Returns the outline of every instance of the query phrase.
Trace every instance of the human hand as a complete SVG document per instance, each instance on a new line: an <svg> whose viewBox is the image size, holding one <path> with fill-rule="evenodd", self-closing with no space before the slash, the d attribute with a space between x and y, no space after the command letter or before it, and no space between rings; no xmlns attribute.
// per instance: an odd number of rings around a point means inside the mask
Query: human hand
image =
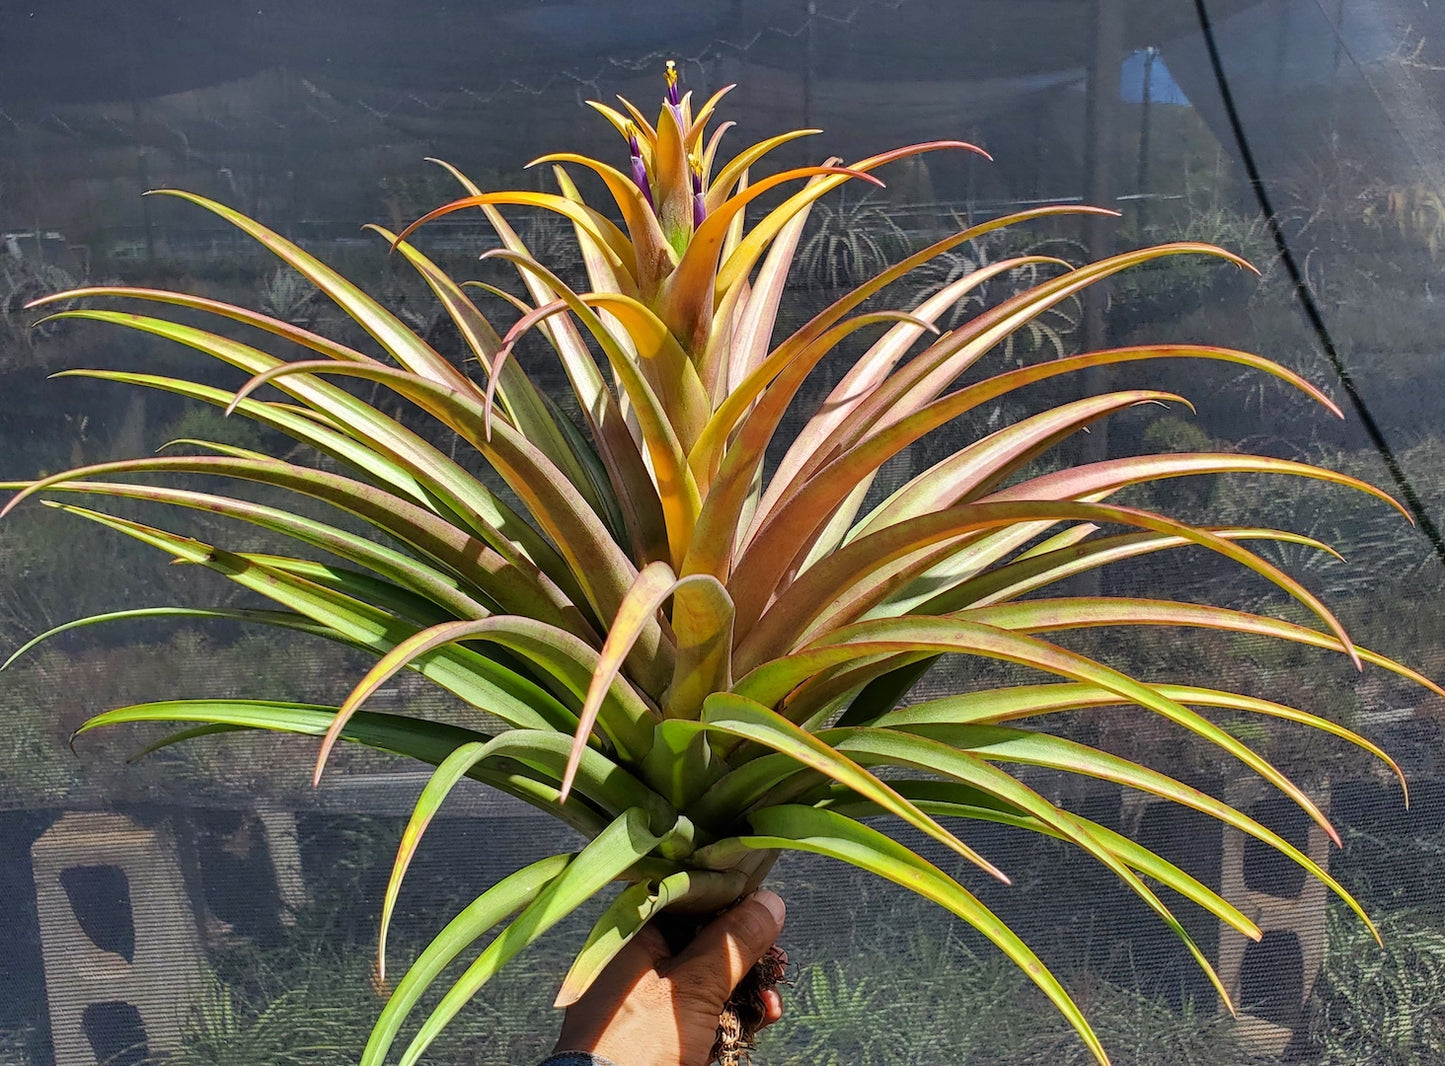
<svg viewBox="0 0 1445 1066"><path fill-rule="evenodd" d="M783 926L785 907L780 896L762 889L750 895L699 931L687 947L674 956L661 932L649 925L622 949L581 998L566 1010L556 1052L585 1051L611 1060L619 1066L706 1066L714 1043L720 1012L735 988L775 942ZM765 1026L782 1017L782 998L772 989L762 992Z"/></svg>

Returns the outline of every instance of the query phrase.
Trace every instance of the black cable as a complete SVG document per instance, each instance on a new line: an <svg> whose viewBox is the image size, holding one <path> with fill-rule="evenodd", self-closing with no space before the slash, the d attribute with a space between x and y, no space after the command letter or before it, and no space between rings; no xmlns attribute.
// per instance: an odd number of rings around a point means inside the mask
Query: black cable
<svg viewBox="0 0 1445 1066"><path fill-rule="evenodd" d="M1193 0L1215 79L1240 156L1258 205L1308 321L1340 381L1371 442L1382 458L1406 505L1440 561L1445 565L1445 540L1429 515L1357 388L1336 347L1316 301L1295 258L1275 212L1247 139L1223 66L1205 0Z"/></svg>

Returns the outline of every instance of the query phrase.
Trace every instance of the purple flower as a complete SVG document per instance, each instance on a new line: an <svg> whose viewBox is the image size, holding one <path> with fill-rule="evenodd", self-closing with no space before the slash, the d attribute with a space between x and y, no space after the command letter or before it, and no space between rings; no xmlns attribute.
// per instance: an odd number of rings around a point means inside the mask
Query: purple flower
<svg viewBox="0 0 1445 1066"><path fill-rule="evenodd" d="M678 86L678 72L674 60L667 60L665 76L667 84L667 101L669 105L675 108L679 107L681 101Z"/></svg>
<svg viewBox="0 0 1445 1066"><path fill-rule="evenodd" d="M627 138L630 156L632 178L643 194L649 206L654 206L650 185L645 163L642 156L635 126L629 123L627 129Z"/></svg>
<svg viewBox="0 0 1445 1066"><path fill-rule="evenodd" d="M691 184L693 208L693 220L694 230L701 225L706 216L705 198L703 193L702 184L701 163L694 157L690 157Z"/></svg>

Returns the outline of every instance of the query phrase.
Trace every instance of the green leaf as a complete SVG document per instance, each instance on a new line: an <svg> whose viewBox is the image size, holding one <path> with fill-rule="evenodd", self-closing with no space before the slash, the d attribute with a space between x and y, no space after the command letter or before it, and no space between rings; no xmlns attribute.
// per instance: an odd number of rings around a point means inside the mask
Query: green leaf
<svg viewBox="0 0 1445 1066"><path fill-rule="evenodd" d="M556 923L566 917L659 844L661 838L649 828L649 817L638 808L626 811L576 855L563 872L550 881L464 972L428 1017L400 1059L400 1066L413 1066L445 1026L502 967Z"/></svg>
<svg viewBox="0 0 1445 1066"><path fill-rule="evenodd" d="M424 484L399 464L372 448L350 437L327 415L303 406L246 399L237 402L234 392L163 376L98 370L70 370L57 373L57 377L74 377L115 382L160 390L204 402L223 409L231 409L261 424L278 430L323 455L328 456L366 477L373 486L440 516L445 507ZM218 449L223 455L255 462L282 463L272 456L254 453L240 453L227 445ZM58 480L84 471L93 472L105 463L55 475Z"/></svg>
<svg viewBox="0 0 1445 1066"><path fill-rule="evenodd" d="M418 628L359 600L226 551L150 527L81 508L63 506L66 511L90 519L156 547L184 561L206 567L335 631L342 637L378 652L388 651ZM430 653L414 667L423 675L475 706L521 728L570 728L571 713L545 690L479 654L456 647L444 647Z"/></svg>
<svg viewBox="0 0 1445 1066"><path fill-rule="evenodd" d="M576 856L558 855L529 865L503 879L471 903L439 933L417 959L390 997L373 1028L360 1060L360 1066L381 1066L410 1012L451 962L472 944L512 913L534 902L542 891L563 873Z"/></svg>
<svg viewBox="0 0 1445 1066"><path fill-rule="evenodd" d="M569 792L577 766L602 706L614 688L623 664L631 653L637 641L656 621L657 611L671 595L676 582L671 568L664 562L653 562L642 569L625 595L608 629L608 634L596 662L573 739L571 751L561 785L563 797ZM650 729L642 744L651 745ZM645 745L636 755L646 755Z"/></svg>
<svg viewBox="0 0 1445 1066"><path fill-rule="evenodd" d="M331 553L343 559L370 568L386 580L461 618L482 618L498 609L495 601L480 602L465 592L455 577L435 569L406 554L338 528L287 511L228 497L156 486L68 480L51 486L51 491L83 492L145 500L205 511L246 522Z"/></svg>
<svg viewBox="0 0 1445 1066"><path fill-rule="evenodd" d="M1134 870L1169 887L1252 940L1259 941L1263 935L1260 928L1226 899L1188 873L1121 834L1077 814L1071 814L1071 818ZM1045 823L983 791L949 781L927 780L901 780L895 784L899 791L932 815L990 821L1062 839L1063 835ZM838 785L828 785L825 799L818 801L824 808L849 818L882 817L887 812Z"/></svg>
<svg viewBox="0 0 1445 1066"><path fill-rule="evenodd" d="M30 308L94 297L106 297L147 300L212 313L265 331L308 349L336 359L361 362L372 361L371 357L337 342L290 323L248 309L199 296L174 291L122 286L88 286L45 296L26 305Z"/></svg>
<svg viewBox="0 0 1445 1066"><path fill-rule="evenodd" d="M590 477L569 437L558 423L553 410L514 360L507 360L496 384L512 424L561 470L599 516L616 511L616 500L605 500L600 490L611 491L605 479L600 485ZM409 242L399 241L393 233L381 226L367 226L394 246L420 274L440 301L470 349L483 365L490 366L502 344L500 337L458 284Z"/></svg>
<svg viewBox="0 0 1445 1066"><path fill-rule="evenodd" d="M406 396L426 395L453 409L466 439L478 448L524 502L564 558L563 575L551 575L565 588L576 585L601 618L614 615L636 570L598 518L547 459L506 423L495 424L490 440L483 431L484 413L480 404L406 372L389 368L300 363L280 365L252 379L245 388L255 388L269 379L281 380L317 372L355 376L384 383ZM665 661L660 627L653 626L638 643L642 656L635 662L641 671L651 655ZM667 661L656 663L655 672L672 665Z"/></svg>
<svg viewBox="0 0 1445 1066"><path fill-rule="evenodd" d="M186 618L260 623L331 638L337 635L327 627L318 625L301 615L290 612L243 609L197 608L174 606L162 606L100 613L57 625L26 641L0 665L0 670L6 669L27 653L56 635L91 625L109 622L154 618Z"/></svg>
<svg viewBox="0 0 1445 1066"><path fill-rule="evenodd" d="M1230 1004L1229 993L1212 964L1164 902L1143 882L1105 840L1093 833L1088 823L1055 806L1037 792L982 759L927 737L912 737L885 729L866 728L820 734L820 738L849 754L866 757L866 762L913 769L947 778L983 791L1042 822L1068 843L1072 843L1109 869L1152 909L1184 945L1226 1004Z"/></svg>
<svg viewBox="0 0 1445 1066"><path fill-rule="evenodd" d="M868 724L897 706L912 688L936 663L941 656L930 655L876 676L869 680L851 701L836 723L840 726L850 726Z"/></svg>
<svg viewBox="0 0 1445 1066"><path fill-rule="evenodd" d="M843 784L879 804L905 822L942 843L1003 883L1011 883L1003 872L902 797L886 783L832 748L762 705L730 693L719 693L707 699L701 723L670 722L670 727L679 730L687 727L718 732L759 743L787 756L805 768L809 768ZM724 825L741 810L724 779L690 809L690 813L706 824Z"/></svg>
<svg viewBox="0 0 1445 1066"><path fill-rule="evenodd" d="M1047 685L1015 686L973 692L921 702L870 718L871 724L892 728L921 724L998 724L1065 711L1093 709L1120 705L1117 695L1094 686L1069 683L1056 683ZM1179 703L1268 716L1313 728L1348 741L1384 762L1400 782L1407 808L1409 803L1408 783L1401 768L1385 751L1362 736L1331 720L1271 701L1227 691L1184 685L1154 684L1160 694Z"/></svg>
<svg viewBox="0 0 1445 1066"><path fill-rule="evenodd" d="M1234 808L1172 778L1130 761L1050 734L998 726L909 725L903 728L968 750L985 759L1028 764L1096 778L1146 792L1212 816L1276 849L1325 884L1360 917L1378 941L1378 932L1358 901L1322 868L1292 844Z"/></svg>
<svg viewBox="0 0 1445 1066"><path fill-rule="evenodd" d="M707 912L729 905L743 894L747 878L739 871L716 872L693 870L679 870L657 881L641 881L624 889L597 921L565 977L553 1006L564 1007L572 1005L584 994L615 956L654 916L671 906L685 904L691 909Z"/></svg>
<svg viewBox="0 0 1445 1066"><path fill-rule="evenodd" d="M677 809L691 811L697 798L726 771L726 764L714 755L715 747L708 735L696 728L694 719L669 719L655 725L653 744L638 768L642 777Z"/></svg>
<svg viewBox="0 0 1445 1066"><path fill-rule="evenodd" d="M435 814L460 779L473 773L475 768L485 767L489 760L504 762L517 759L519 750L533 755L541 738L524 733L508 733L486 742L478 741L459 746L438 766L417 801L401 839L384 898L378 944L378 974L385 979L385 950L388 930L403 879L422 837ZM653 799L640 789L629 789L621 785L622 774L618 770L590 766L583 791L606 808L617 799L640 798L655 810ZM690 890L685 873L680 883L676 878L665 879L657 909ZM612 810L613 814L620 813L625 807ZM656 812L648 815L656 822Z"/></svg>
<svg viewBox="0 0 1445 1066"><path fill-rule="evenodd" d="M571 419L550 396L541 393L541 398L596 496L602 501L603 511L599 514L619 544L631 543L635 559L646 561L666 556L666 540L660 508L652 493L646 493L637 501L621 501L617 495L607 464L593 444L573 423ZM646 531L641 514L650 502L657 509L656 524L659 535L654 538ZM504 367L516 366L515 360L508 360Z"/></svg>
<svg viewBox="0 0 1445 1066"><path fill-rule="evenodd" d="M470 381L409 329L403 322L360 289L310 254L260 224L233 210L203 197L178 190L162 189L147 194L175 196L205 208L236 226L265 246L328 295L360 326L403 366L414 372L455 388L475 390Z"/></svg>
<svg viewBox="0 0 1445 1066"><path fill-rule="evenodd" d="M402 466L509 562L524 554L557 581L559 572L565 580L565 567L553 548L530 526L465 469L417 435L340 388L319 380L314 374L297 374L284 379L282 390L319 409L347 427L347 433ZM52 318L90 319L126 326L187 345L255 375L287 364L261 351L220 336L164 320L97 310L79 310L59 313ZM334 373L342 369L391 370L368 363L319 363Z"/></svg>
<svg viewBox="0 0 1445 1066"><path fill-rule="evenodd" d="M606 755L590 747L584 749L575 776L575 786L587 800L614 816L633 808L646 812L661 841L670 833L680 841L690 831L675 809L628 770ZM547 781L560 783L566 770L571 744L571 737L558 731L517 729L505 732L488 742L488 756L503 759L508 763L530 768Z"/></svg>
<svg viewBox="0 0 1445 1066"><path fill-rule="evenodd" d="M1278 619L1208 605L1137 598L1087 597L1083 598L1058 598L1014 604L1000 604L968 610L966 618L992 625L1024 628L1032 632L1118 625L1154 625L1195 627L1268 636L1343 653L1351 649L1337 637ZM1445 689L1413 669L1368 649L1354 648L1360 660L1386 669L1445 698Z"/></svg>
<svg viewBox="0 0 1445 1066"><path fill-rule="evenodd" d="M403 880L423 836L433 817L453 788L470 770L485 758L488 744L484 741L474 741L459 746L439 763L418 798L402 835L384 894L379 923L376 978L383 983L386 979L386 947L390 925ZM343 722L342 713L340 708L333 724Z"/></svg>
<svg viewBox="0 0 1445 1066"><path fill-rule="evenodd" d="M998 639L1003 632L1012 631L1005 620L1001 626L994 612L1013 609L1021 619L1047 618L1049 601L1031 601L1002 608L985 608L969 613L969 621L958 620L967 627L983 622L988 631L965 629L951 631L949 621L914 619L860 624L814 643L816 657L838 658L841 649L866 649L869 643L855 639L854 632L874 637L913 641L917 650L946 651L950 643L958 650L1019 663L1105 688L1199 736L1234 757L1289 796L1339 845L1341 840L1328 819L1307 794L1251 748L1187 707L1161 694L1158 690L1087 658L1040 642L1033 648ZM740 693L749 689L749 679L767 674L771 667L764 665L735 686ZM1080 611L1086 611L1093 600L1075 601ZM1018 628L1028 628L1027 622L1021 621ZM789 658L802 659L807 653ZM824 649L834 650L830 657Z"/></svg>
<svg viewBox="0 0 1445 1066"><path fill-rule="evenodd" d="M831 667L849 664L864 656L931 655L950 652L968 654L1014 662L1073 680L1087 681L1123 695L1127 701L1153 709L1159 698L1149 687L1088 658L1039 640L968 620L912 617L856 623L819 638L803 649L754 669L736 682L732 692L772 707L798 686Z"/></svg>
<svg viewBox="0 0 1445 1066"><path fill-rule="evenodd" d="M849 863L893 882L949 910L986 936L1039 987L1079 1034L1098 1062L1107 1066L1110 1060L1077 1005L1034 952L1003 922L952 878L902 845L872 829L829 811L794 804L758 810L749 819L756 834L737 838L740 846L751 849L773 848L808 851Z"/></svg>
<svg viewBox="0 0 1445 1066"><path fill-rule="evenodd" d="M318 756L317 773L349 716L396 673L432 650L468 640L481 640L496 643L518 654L536 673L552 677L581 705L590 684L596 675L599 653L569 634L532 619L513 616L500 616L478 621L447 622L419 631L387 652L357 684L342 705ZM626 762L635 763L643 758L651 744L655 713L624 680L609 686L600 705L602 726ZM572 734L581 728L574 722L565 732ZM581 735L591 737L590 725Z"/></svg>
<svg viewBox="0 0 1445 1066"><path fill-rule="evenodd" d="M598 639L581 612L530 561L515 554L511 562L482 541L431 511L373 486L329 472L269 459L238 459L227 457L163 457L133 460L82 467L33 482L8 483L7 487L24 487L10 505L35 492L62 488L70 479L94 475L171 472L233 477L300 493L336 506L358 517L444 567L448 573L486 602L494 601L505 610L534 616L591 641Z"/></svg>
<svg viewBox="0 0 1445 1066"><path fill-rule="evenodd" d="M336 708L276 701L222 699L161 701L114 709L90 718L75 732L77 736L101 727L142 722L200 722L208 729L257 729L321 737L335 717ZM462 745L492 740L486 734L470 729L410 717L362 711L354 716L343 733L346 740L437 766ZM593 807L579 798L560 803L555 785L522 767L492 768L473 766L466 775L566 822L584 836L593 837L607 824Z"/></svg>
<svg viewBox="0 0 1445 1066"><path fill-rule="evenodd" d="M644 881L625 887L598 919L564 978L553 1006L559 1008L571 1006L583 995L603 969L616 955L669 901L672 889L668 882L688 878L688 872L680 871L658 883Z"/></svg>

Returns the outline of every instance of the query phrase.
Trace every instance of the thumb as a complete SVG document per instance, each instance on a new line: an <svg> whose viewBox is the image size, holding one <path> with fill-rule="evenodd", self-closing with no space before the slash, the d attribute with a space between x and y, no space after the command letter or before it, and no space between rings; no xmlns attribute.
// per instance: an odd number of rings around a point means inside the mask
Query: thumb
<svg viewBox="0 0 1445 1066"><path fill-rule="evenodd" d="M745 976L774 943L782 930L785 914L785 902L776 894L767 890L759 890L732 907L701 930L674 961L669 974L678 985L706 998L719 1010Z"/></svg>

